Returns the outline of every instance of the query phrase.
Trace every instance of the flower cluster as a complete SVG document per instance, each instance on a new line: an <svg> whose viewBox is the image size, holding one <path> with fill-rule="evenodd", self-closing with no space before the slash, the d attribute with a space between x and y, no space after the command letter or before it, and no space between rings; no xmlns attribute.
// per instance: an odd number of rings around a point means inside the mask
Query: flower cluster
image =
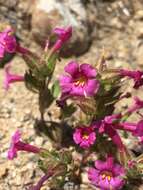
<svg viewBox="0 0 143 190"><path fill-rule="evenodd" d="M41 119L42 125L47 126L44 118L44 114L47 108L49 108L53 101L57 101L61 112L60 116L62 127L57 127L56 122L54 127L49 127L48 130L49 139L56 138L56 142L60 139L58 146L53 145L53 151L40 148L22 141L20 131L16 131L12 138L10 147L8 151L8 159L12 160L17 157L18 151L24 151L36 154L39 159L39 167L45 173L39 181L36 186L31 187L30 190L39 190L47 179L52 182L50 184L52 189L61 189L60 185L68 179L77 181L79 179L84 167L88 168L87 176L91 184L103 190L120 190L129 184L130 179L140 177L140 169L139 165L140 161L136 160L125 145L122 139L122 132L129 133L139 140L140 143L143 143L143 115L139 112L143 107L143 101L138 96L133 97L134 102L133 105L129 106L125 112L115 112L115 104L125 98L132 98L132 94L128 92L127 93L121 92L122 81L128 79L133 79L134 83L133 88L138 91L143 85L143 71L134 71L123 69L109 69L105 63L105 57L101 57L101 61L95 67L87 63L81 63L73 60L66 64L64 68L64 74L60 74L58 82L54 80L53 75L57 61L60 57L60 50L70 39L72 35L72 27L66 28L55 28L51 33L57 37L55 43L50 43L50 37L48 41L41 57L28 49L22 47L17 42L12 29L8 29L0 33L0 59L4 58L7 53L16 53L23 58L28 68L23 75L19 75L11 73L11 63L6 64L4 67L5 74L4 87L7 91L11 84L15 82L24 81L27 88L33 92L39 93L39 108L41 115ZM136 112L142 118L135 122L129 122L128 117ZM92 160L92 154L96 154L97 160ZM71 129L68 131L67 123L68 119ZM68 139L68 143L64 144L66 139ZM74 120L78 121L71 125Z"/></svg>

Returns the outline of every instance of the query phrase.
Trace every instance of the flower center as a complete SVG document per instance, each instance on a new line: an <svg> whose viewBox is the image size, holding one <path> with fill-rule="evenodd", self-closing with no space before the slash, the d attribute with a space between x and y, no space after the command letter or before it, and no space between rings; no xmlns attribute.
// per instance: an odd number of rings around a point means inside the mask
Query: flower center
<svg viewBox="0 0 143 190"><path fill-rule="evenodd" d="M75 80L74 84L75 86L79 86L83 87L86 83L87 82L87 78L84 76L83 76L79 77L79 78Z"/></svg>
<svg viewBox="0 0 143 190"><path fill-rule="evenodd" d="M103 180L106 179L110 182L112 177L113 177L112 173L108 171L105 171L101 173L102 178Z"/></svg>
<svg viewBox="0 0 143 190"><path fill-rule="evenodd" d="M82 136L82 137L84 140L88 140L89 136L89 133L88 135L85 131Z"/></svg>

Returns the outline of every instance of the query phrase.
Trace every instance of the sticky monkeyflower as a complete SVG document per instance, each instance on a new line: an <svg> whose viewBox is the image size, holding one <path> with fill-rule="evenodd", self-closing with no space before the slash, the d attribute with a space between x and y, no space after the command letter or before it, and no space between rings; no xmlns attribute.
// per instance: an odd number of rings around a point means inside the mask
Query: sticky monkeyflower
<svg viewBox="0 0 143 190"><path fill-rule="evenodd" d="M58 36L58 38L53 47L53 50L54 52L60 50L64 43L65 43L71 38L72 34L72 27L69 27L65 28L55 28L53 32Z"/></svg>
<svg viewBox="0 0 143 190"><path fill-rule="evenodd" d="M21 140L21 135L20 131L17 130L12 137L11 142L10 148L9 148L7 157L8 157L9 160L13 160L16 156L17 158L17 152L19 151L23 151L35 153L40 153L40 148L37 147L26 143L22 141Z"/></svg>
<svg viewBox="0 0 143 190"><path fill-rule="evenodd" d="M80 144L78 145L83 148L88 148L95 143L96 138L96 134L94 130L94 127L90 126L89 127L83 126L81 127L76 128L74 133L73 134L73 139L76 144Z"/></svg>
<svg viewBox="0 0 143 190"><path fill-rule="evenodd" d="M4 69L5 71L5 78L3 84L4 87L7 91L10 87L11 83L24 81L24 76L20 75L12 74L10 71L11 67L10 63L8 64L6 64Z"/></svg>
<svg viewBox="0 0 143 190"><path fill-rule="evenodd" d="M13 36L13 31L10 27L9 29L7 29L2 32L0 32L0 59L4 57L5 53L14 53L16 50L16 45L17 47L16 40L16 39L14 35Z"/></svg>
<svg viewBox="0 0 143 190"><path fill-rule="evenodd" d="M108 156L106 160L107 161L103 161L99 160L95 161L95 168L89 168L88 173L88 177L92 184L96 186L97 187L101 188L103 190L120 190L123 186L125 184L125 180L123 178L125 174L125 169L120 165L116 163L115 164L112 156Z"/></svg>
<svg viewBox="0 0 143 190"><path fill-rule="evenodd" d="M134 80L134 88L137 89L141 86L143 85L143 71L138 71L140 70L134 71L133 71L121 69L122 70L119 70L120 75L124 77L128 77Z"/></svg>
<svg viewBox="0 0 143 190"><path fill-rule="evenodd" d="M65 72L69 75L62 75L59 80L60 80L60 86L63 94L68 94L72 96L92 96L96 94L99 88L99 81L95 78L97 74L97 73L96 69L89 64L83 64L79 65L77 62L73 61L72 61L66 66L65 67Z"/></svg>

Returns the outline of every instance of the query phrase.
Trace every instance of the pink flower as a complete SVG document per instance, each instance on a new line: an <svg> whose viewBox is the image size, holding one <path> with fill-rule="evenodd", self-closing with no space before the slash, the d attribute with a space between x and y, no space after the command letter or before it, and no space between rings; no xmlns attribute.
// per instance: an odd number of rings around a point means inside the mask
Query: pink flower
<svg viewBox="0 0 143 190"><path fill-rule="evenodd" d="M6 30L0 33L0 58L3 58L6 52L7 53L14 53L16 50L16 45L17 47L16 40L16 39L13 34L13 30L11 29L6 29Z"/></svg>
<svg viewBox="0 0 143 190"><path fill-rule="evenodd" d="M108 124L114 124L112 123L119 121L117 120L121 119L122 115L120 114L115 114L107 116L104 118L104 121Z"/></svg>
<svg viewBox="0 0 143 190"><path fill-rule="evenodd" d="M134 113L132 112L138 111L138 110L143 108L143 100L142 100L135 96L134 99L134 105L133 103L132 107L129 108L127 112L130 113Z"/></svg>
<svg viewBox="0 0 143 190"><path fill-rule="evenodd" d="M140 71L136 70L138 71L133 71L125 70L121 69L119 72L121 76L132 78L134 81L134 88L137 89L141 86L143 85L143 71Z"/></svg>
<svg viewBox="0 0 143 190"><path fill-rule="evenodd" d="M92 184L99 188L101 188L103 190L118 190L122 188L125 183L125 180L123 178L125 174L125 170L124 170L123 166L122 166L118 164L113 162L113 157L111 157L109 156L106 160L106 161L97 160L95 163L95 168L90 168L88 172L88 177Z"/></svg>
<svg viewBox="0 0 143 190"><path fill-rule="evenodd" d="M21 135L20 131L17 130L12 137L11 143L10 147L8 151L8 159L12 160L13 159L16 157L17 157L17 152L20 151L25 151L35 153L39 153L40 151L40 149L32 145L25 143L21 141Z"/></svg>
<svg viewBox="0 0 143 190"><path fill-rule="evenodd" d="M143 137L143 120L142 120L137 123L132 123L128 122L120 123L120 127L125 130L132 132L133 135L139 137Z"/></svg>
<svg viewBox="0 0 143 190"><path fill-rule="evenodd" d="M82 127L76 128L74 134L73 133L73 138L75 143L80 145L80 147L84 148L88 148L92 145L93 145L96 139L96 134L94 130L94 127L88 126L90 127L83 126Z"/></svg>
<svg viewBox="0 0 143 190"><path fill-rule="evenodd" d="M54 48L54 52L60 50L64 43L65 43L69 40L72 35L72 27L67 27L69 28L56 28L55 27L54 32L58 37L58 39L54 45L53 50Z"/></svg>
<svg viewBox="0 0 143 190"><path fill-rule="evenodd" d="M17 75L10 73L10 69L11 67L10 63L8 64L6 64L5 69L5 78L4 83L4 87L7 91L9 88L11 83L17 82L24 81L24 76L18 75Z"/></svg>
<svg viewBox="0 0 143 190"><path fill-rule="evenodd" d="M63 94L68 94L72 96L92 96L96 94L99 88L99 83L95 78L97 74L97 72L95 68L88 64L83 64L79 65L77 62L71 61L65 68L65 72L69 73L67 74L69 75L62 75L60 78L60 84L62 91Z"/></svg>
<svg viewBox="0 0 143 190"><path fill-rule="evenodd" d="M118 133L117 129L119 129L119 128L115 126L118 126L118 121L121 117L121 114L115 114L113 115L107 116L102 120L93 122L92 126L93 125L96 129L97 127L98 131L100 134L105 133L111 138L114 144L118 147L121 152L124 152L125 151L125 147L124 144L123 144L119 134Z"/></svg>

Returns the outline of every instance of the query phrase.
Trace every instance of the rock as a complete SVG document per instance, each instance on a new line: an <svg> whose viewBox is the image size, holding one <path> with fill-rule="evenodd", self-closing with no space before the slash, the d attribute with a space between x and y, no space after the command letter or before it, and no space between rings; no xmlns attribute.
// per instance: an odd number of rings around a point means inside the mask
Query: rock
<svg viewBox="0 0 143 190"><path fill-rule="evenodd" d="M66 27L70 25L73 27L73 36L70 42L63 51L63 55L65 56L74 54L78 55L84 52L88 49L90 40L90 36L89 29L88 27L89 23L86 10L81 0L76 0L74 1L70 0L64 1L48 0L38 0L35 4L35 8L33 9L32 18L32 33L36 41L43 46L44 46L45 42L48 38L48 37L51 33L52 29L55 27Z"/></svg>
<svg viewBox="0 0 143 190"><path fill-rule="evenodd" d="M14 9L15 8L17 3L18 3L18 0L1 0L0 4L1 3L3 5L4 5L9 8L13 8Z"/></svg>
<svg viewBox="0 0 143 190"><path fill-rule="evenodd" d="M6 176L8 171L8 167L7 163L3 163L2 165L1 163L0 172L0 178L2 178Z"/></svg>
<svg viewBox="0 0 143 190"><path fill-rule="evenodd" d="M43 142L43 138L41 137L36 137L35 141L35 145L38 146L42 146Z"/></svg>

